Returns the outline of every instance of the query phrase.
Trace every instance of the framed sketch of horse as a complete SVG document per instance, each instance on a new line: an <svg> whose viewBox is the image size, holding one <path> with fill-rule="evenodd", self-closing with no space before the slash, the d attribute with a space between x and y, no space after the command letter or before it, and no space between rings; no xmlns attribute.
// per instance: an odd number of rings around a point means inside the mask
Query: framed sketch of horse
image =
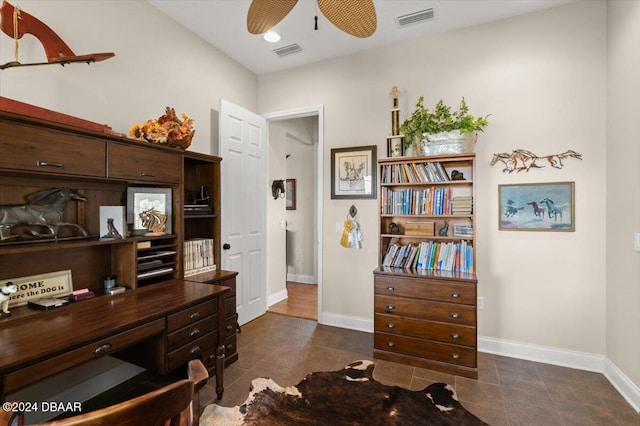
<svg viewBox="0 0 640 426"><path fill-rule="evenodd" d="M499 198L499 230L522 231L558 231L573 232L575 228L575 207L574 182L555 182L551 183L507 184L498 186Z"/></svg>
<svg viewBox="0 0 640 426"><path fill-rule="evenodd" d="M359 147L331 149L331 199L343 199L376 198L376 193L377 145Z"/></svg>
<svg viewBox="0 0 640 426"><path fill-rule="evenodd" d="M144 235L149 232L150 228L153 224L146 223L140 213L154 211L153 217L162 217L158 215L166 215L166 221L164 224L164 233L168 234L172 234L172 195L171 188L141 187L127 187L127 223L132 226L131 230L133 235Z"/></svg>

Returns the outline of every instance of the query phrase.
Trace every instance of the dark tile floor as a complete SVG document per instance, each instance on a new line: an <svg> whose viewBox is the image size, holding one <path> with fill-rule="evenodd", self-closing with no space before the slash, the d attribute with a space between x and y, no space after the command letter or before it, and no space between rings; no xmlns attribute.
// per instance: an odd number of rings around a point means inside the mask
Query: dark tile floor
<svg viewBox="0 0 640 426"><path fill-rule="evenodd" d="M475 380L384 361L377 361L373 377L383 383L418 390L434 382L443 382L453 385L463 406L490 425L640 425L640 416L617 392L605 377L601 374L482 353L478 353L479 379ZM354 360L372 359L373 335L368 333L321 325L313 321L269 313L243 326L238 338L239 360L225 370L225 393L220 405L233 406L242 404L248 395L251 380L258 377L270 377L283 386L296 384L309 372L338 370ZM214 401L215 393L213 387L207 386L201 391L202 406Z"/></svg>

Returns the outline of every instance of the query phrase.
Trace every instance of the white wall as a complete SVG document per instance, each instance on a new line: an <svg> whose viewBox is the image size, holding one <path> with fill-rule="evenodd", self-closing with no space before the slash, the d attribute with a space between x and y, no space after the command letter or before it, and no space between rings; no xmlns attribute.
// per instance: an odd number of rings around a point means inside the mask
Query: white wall
<svg viewBox="0 0 640 426"><path fill-rule="evenodd" d="M210 110L217 109L220 96L250 110L257 110L257 79L255 75L144 1L33 1L19 4L23 10L41 20L56 32L77 55L113 51L116 57L92 65L74 64L65 66L53 65L7 69L0 72L0 96L35 105L111 126L116 131L128 134L129 127L136 122L141 122L161 116L169 105L179 114L183 112L195 120L196 134L189 150L211 154L211 133ZM20 40L19 57L20 63L41 62L47 60L41 45L32 35L26 35ZM0 64L14 60L13 39L3 34L0 38Z"/></svg>
<svg viewBox="0 0 640 426"><path fill-rule="evenodd" d="M315 211L316 207L315 174L315 143L314 136L318 121L316 117L307 117L285 121L290 127L287 132L295 137L286 137L286 151L289 156L286 161L286 173L288 179L296 179L296 210L286 210L286 217L288 234L287 241L287 272L288 280L311 283L317 283L315 276L315 254L314 250L315 236Z"/></svg>
<svg viewBox="0 0 640 426"><path fill-rule="evenodd" d="M441 98L453 105L464 95L475 115L491 114L489 128L480 136L477 149L477 253L480 296L485 297L485 310L479 313L479 335L595 354L605 354L605 203L606 33L606 2L582 2L477 27L377 49L346 57L259 77L259 111L268 112L318 104L325 104L324 197L324 267L323 310L326 318L336 318L370 328L373 314L372 270L377 266L377 200L330 200L330 148L377 144L379 157L385 156L385 137L390 129L391 86L400 87L401 118L408 116L418 96L424 94L427 106ZM497 184L552 181L576 181L576 233L498 232ZM568 160L562 171L548 167L523 174L503 174L500 169L488 166L492 154L523 147L543 156L571 149L583 154L584 161ZM343 220L351 203L358 207L364 238L362 251L341 249L334 224Z"/></svg>
<svg viewBox="0 0 640 426"><path fill-rule="evenodd" d="M640 113L640 80L640 58L636 53L640 44L640 1L610 1L608 8L608 82L607 173L606 199L601 200L607 207L606 215L607 241L607 330L607 357L634 382L638 398L635 403L640 408L640 254L633 251L633 233L640 232L640 171L638 164L640 153L640 143L637 124ZM625 383L618 383L621 388Z"/></svg>

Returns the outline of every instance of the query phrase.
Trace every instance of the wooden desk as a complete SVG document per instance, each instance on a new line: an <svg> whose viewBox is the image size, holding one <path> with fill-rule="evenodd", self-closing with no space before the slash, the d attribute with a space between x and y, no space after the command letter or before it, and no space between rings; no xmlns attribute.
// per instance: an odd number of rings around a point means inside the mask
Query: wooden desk
<svg viewBox="0 0 640 426"><path fill-rule="evenodd" d="M52 375L96 358L110 354L133 362L165 375L190 359L200 358L210 371L215 371L217 397L222 399L224 350L220 332L224 326L224 304L229 288L216 285L170 280L112 296L102 296L74 303L52 310L13 316L0 321L0 396L4 402L6 395ZM26 308L13 308L18 311Z"/></svg>

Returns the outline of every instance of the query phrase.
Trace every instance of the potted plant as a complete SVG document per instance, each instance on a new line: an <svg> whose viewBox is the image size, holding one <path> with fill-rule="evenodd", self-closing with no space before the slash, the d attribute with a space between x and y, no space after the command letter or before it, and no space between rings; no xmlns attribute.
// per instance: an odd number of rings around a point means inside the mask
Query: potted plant
<svg viewBox="0 0 640 426"><path fill-rule="evenodd" d="M451 107L445 105L443 99L439 100L433 110L424 107L424 97L420 96L416 104L416 109L409 118L402 123L400 130L405 137L405 150L409 149L414 143L419 144L421 154L426 155L473 152L478 131L482 131L488 124L488 116L476 118L469 113L469 109L463 96L457 111L452 111Z"/></svg>

